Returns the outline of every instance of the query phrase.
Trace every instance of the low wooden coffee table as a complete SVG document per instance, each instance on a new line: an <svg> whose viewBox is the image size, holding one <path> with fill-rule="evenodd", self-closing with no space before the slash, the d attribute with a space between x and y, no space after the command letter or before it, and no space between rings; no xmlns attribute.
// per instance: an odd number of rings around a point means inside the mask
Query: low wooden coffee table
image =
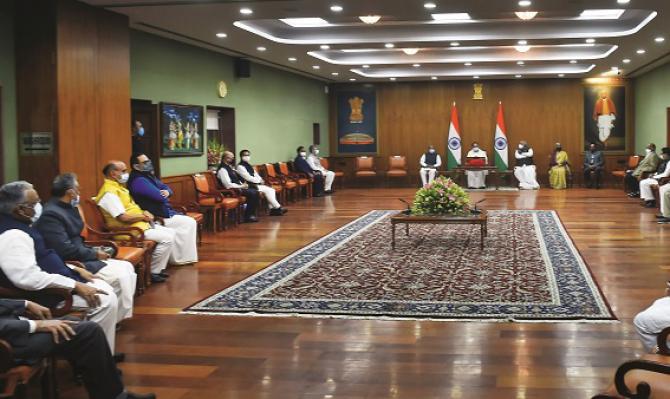
<svg viewBox="0 0 670 399"><path fill-rule="evenodd" d="M392 231L392 249L395 249L395 232L396 224L405 224L406 236L409 236L409 224L467 224L480 225L480 231L481 239L480 246L482 250L484 247L484 240L487 235L487 211L481 211L481 213L468 216L432 215L407 215L401 212L391 217Z"/></svg>

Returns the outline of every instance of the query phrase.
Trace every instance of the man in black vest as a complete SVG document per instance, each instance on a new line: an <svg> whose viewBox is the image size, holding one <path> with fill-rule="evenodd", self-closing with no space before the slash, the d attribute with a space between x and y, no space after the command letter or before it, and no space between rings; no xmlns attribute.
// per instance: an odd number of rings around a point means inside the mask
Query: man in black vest
<svg viewBox="0 0 670 399"><path fill-rule="evenodd" d="M420 172L421 179L424 186L432 182L435 178L438 169L442 163L440 155L435 150L434 146L430 145L428 148L427 152L422 155L420 162L421 167Z"/></svg>
<svg viewBox="0 0 670 399"><path fill-rule="evenodd" d="M314 180L313 185L313 192L315 197L320 197L324 195L325 183L325 179L321 171L313 170L307 161L307 153L304 147L302 146L297 148L297 155L294 161L294 167L296 172L302 173L307 175Z"/></svg>
<svg viewBox="0 0 670 399"><path fill-rule="evenodd" d="M528 190L539 189L539 185L536 178L536 168L533 157L534 153L533 150L525 140L519 142L518 148L515 152L515 161L514 174L519 182L519 188Z"/></svg>
<svg viewBox="0 0 670 399"><path fill-rule="evenodd" d="M248 184L244 182L235 170L234 163L234 154L229 151L225 151L222 157L221 162L217 171L217 176L222 185L227 189L231 189L240 190L242 194L246 199L245 222L257 222L256 211L258 207L260 198L258 190L252 187Z"/></svg>
<svg viewBox="0 0 670 399"><path fill-rule="evenodd" d="M604 157L601 151L599 151L595 143L591 142L589 146L589 151L586 152L584 158L584 163L583 168L584 178L587 188L593 188L595 183L596 190L600 188L601 181L604 164Z"/></svg>

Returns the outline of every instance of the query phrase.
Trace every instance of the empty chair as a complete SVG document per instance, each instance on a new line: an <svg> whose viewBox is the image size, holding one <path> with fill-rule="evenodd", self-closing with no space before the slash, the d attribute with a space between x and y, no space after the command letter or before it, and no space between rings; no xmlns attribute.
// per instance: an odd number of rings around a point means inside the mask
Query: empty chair
<svg viewBox="0 0 670 399"><path fill-rule="evenodd" d="M408 178L407 165L406 157L401 155L394 155L389 157L388 163L389 167L386 174L387 185L390 178Z"/></svg>
<svg viewBox="0 0 670 399"><path fill-rule="evenodd" d="M335 176L336 182L339 182L339 187L341 188L343 187L345 174L343 171L339 171L330 169L329 165L329 161L328 158L320 158L321 165L326 169L331 170L335 173Z"/></svg>
<svg viewBox="0 0 670 399"><path fill-rule="evenodd" d="M627 161L625 170L615 170L610 173L616 179L614 180L620 181L625 190L624 178L627 170L634 170L638 165L640 161L640 156L636 155L629 156Z"/></svg>
<svg viewBox="0 0 670 399"><path fill-rule="evenodd" d="M374 158L367 156L360 156L356 157L355 164L355 177L359 179L368 178L374 178L378 175L374 169Z"/></svg>

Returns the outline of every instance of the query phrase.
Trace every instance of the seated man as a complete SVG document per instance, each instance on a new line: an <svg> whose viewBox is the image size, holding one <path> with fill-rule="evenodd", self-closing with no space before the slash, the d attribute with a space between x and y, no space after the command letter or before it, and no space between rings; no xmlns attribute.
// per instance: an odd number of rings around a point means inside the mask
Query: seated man
<svg viewBox="0 0 670 399"><path fill-rule="evenodd" d="M179 213L171 207L169 199L173 194L170 188L154 175L154 169L151 161L145 154L137 154L131 157L132 170L126 185L134 201L144 210L148 211L156 217L162 218L162 222L164 226L173 230L175 234L172 256L170 260L172 264L181 265L191 264L198 262L197 243L197 223L193 218Z"/></svg>
<svg viewBox="0 0 670 399"><path fill-rule="evenodd" d="M287 212L276 199L276 193L273 188L264 184L264 180L262 178L254 169L250 162L250 153L247 149L240 152L240 161L236 169L237 173L249 187L254 188L264 195L267 201L270 211L270 216L281 216Z"/></svg>
<svg viewBox="0 0 670 399"><path fill-rule="evenodd" d="M556 143L555 148L550 161L549 179L550 185L553 189L563 189L567 188L567 179L571 172L570 167L569 160L567 152L563 151L561 143Z"/></svg>
<svg viewBox="0 0 670 399"><path fill-rule="evenodd" d="M45 357L63 356L77 369L83 373L83 381L90 398L123 399L155 399L155 394L136 394L125 390L103 331L96 323L88 321L78 322L52 319L49 309L30 301L20 300L0 299L0 331L2 331L2 339L11 344L13 357L19 362L31 364Z"/></svg>
<svg viewBox="0 0 670 399"><path fill-rule="evenodd" d="M181 257L191 251L176 247L176 234L174 230L156 223L155 218L153 214L140 208L132 199L129 191L123 185L127 183L129 177L126 166L122 161L110 161L102 170L105 177L104 182L95 199L97 205L101 208L106 225L113 228L136 227L142 230L145 238L156 242L156 246L153 252L150 269L152 282L157 283L164 282L168 276L164 271L170 261L175 262L175 253Z"/></svg>
<svg viewBox="0 0 670 399"><path fill-rule="evenodd" d="M514 174L519 182L519 189L539 189L539 185L536 178L536 167L533 158L533 149L529 147L528 143L524 140L522 140L519 145L515 153L516 164L514 168Z"/></svg>
<svg viewBox="0 0 670 399"><path fill-rule="evenodd" d="M659 180L663 178L670 177L670 148L666 147L662 149L661 156L661 161L658 166L656 173L649 178L641 180L639 184L640 190L640 196L645 202L645 207L650 208L656 207L655 199L652 192L651 187L659 185Z"/></svg>
<svg viewBox="0 0 670 399"><path fill-rule="evenodd" d="M255 188L251 188L248 184L243 181L234 168L234 154L229 151L225 151L222 156L221 162L217 171L217 177L225 189L235 189L240 190L242 194L246 199L246 206L244 220L247 223L257 222L256 211L259 205L260 198L259 191Z"/></svg>
<svg viewBox="0 0 670 399"><path fill-rule="evenodd" d="M470 150L467 155L466 168L467 169L467 166L484 166L488 164L488 159L486 151L481 150L477 142L473 142ZM488 174L487 170L466 170L467 182L468 188L472 188L481 189L486 188L486 177Z"/></svg>
<svg viewBox="0 0 670 399"><path fill-rule="evenodd" d="M442 164L440 155L436 151L433 145L430 145L426 153L424 153L420 159L420 174L422 182L424 186L432 182L435 178L438 169Z"/></svg>
<svg viewBox="0 0 670 399"><path fill-rule="evenodd" d="M593 188L600 189L602 174L605 162L602 152L597 149L597 145L592 141L589 146L589 151L586 152L584 158L583 171L584 181L586 184L587 188ZM595 181L591 181L593 177Z"/></svg>
<svg viewBox="0 0 670 399"><path fill-rule="evenodd" d="M304 147L301 146L297 148L297 155L294 162L295 171L305 174L314 179L313 186L313 192L315 197L319 197L324 195L324 177L320 171L315 170L311 168L309 164L306 160L307 154Z"/></svg>
<svg viewBox="0 0 670 399"><path fill-rule="evenodd" d="M661 224L670 224L670 183L667 183L659 188L659 193L661 214L657 215L658 223Z"/></svg>
<svg viewBox="0 0 670 399"><path fill-rule="evenodd" d="M79 185L76 175L71 172L55 177L52 187L52 197L45 205L42 214L33 227L40 232L44 239L47 248L52 249L65 261L78 261L85 265L86 269L95 277L107 282L113 288L118 300L117 323L132 316L133 306L137 277L132 264L123 260L110 259L110 255L103 251L97 250L85 245L81 235L84 224L78 209L80 197Z"/></svg>
<svg viewBox="0 0 670 399"><path fill-rule="evenodd" d="M32 185L24 181L18 181L3 185L0 189L0 285L10 288L16 288L29 291L36 291L48 288L58 288L71 290L73 294L73 306L87 310L89 320L96 322L104 332L110 348L114 351L115 337L115 326L117 322L117 298L111 286L99 279L85 280L90 277L84 269L68 267L54 251L47 249L40 233L29 225L40 217L41 209L40 198ZM39 300L43 305L53 307L59 302L52 296L46 296Z"/></svg>
<svg viewBox="0 0 670 399"><path fill-rule="evenodd" d="M307 162L312 169L319 172L323 175L325 180L324 187L326 194L332 194L332 185L335 178L335 173L328 170L322 166L318 155L320 151L316 145L311 145L309 148L310 153L307 158Z"/></svg>
<svg viewBox="0 0 670 399"><path fill-rule="evenodd" d="M640 196L639 182L644 172L653 172L658 168L659 158L656 152L656 147L654 143L650 143L645 149L646 154L642 161L638 165L635 170L627 170L624 179L624 184L629 197L636 198Z"/></svg>
<svg viewBox="0 0 670 399"><path fill-rule="evenodd" d="M652 353L658 352L657 341L657 336L663 329L670 326L670 282L666 282L665 296L657 300L648 308L636 315L633 321L634 326L646 351Z"/></svg>

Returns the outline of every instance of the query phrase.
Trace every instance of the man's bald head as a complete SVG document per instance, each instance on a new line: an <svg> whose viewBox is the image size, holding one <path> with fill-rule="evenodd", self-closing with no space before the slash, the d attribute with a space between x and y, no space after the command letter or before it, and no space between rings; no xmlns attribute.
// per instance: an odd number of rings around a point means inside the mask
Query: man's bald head
<svg viewBox="0 0 670 399"><path fill-rule="evenodd" d="M224 151L222 158L222 161L227 164L233 164L235 156L231 151Z"/></svg>
<svg viewBox="0 0 670 399"><path fill-rule="evenodd" d="M104 166L102 171L104 176L108 179L118 181L121 175L127 172L127 167L125 163L121 161L117 160L111 160Z"/></svg>

